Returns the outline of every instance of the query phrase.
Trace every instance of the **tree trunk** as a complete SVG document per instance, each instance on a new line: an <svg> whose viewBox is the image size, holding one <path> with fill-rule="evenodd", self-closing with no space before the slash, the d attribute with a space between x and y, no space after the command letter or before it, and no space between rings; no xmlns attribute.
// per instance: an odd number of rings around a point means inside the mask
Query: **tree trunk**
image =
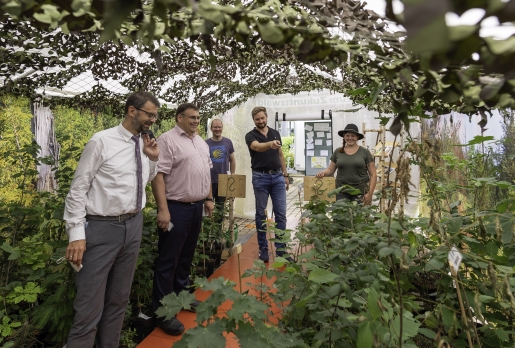
<svg viewBox="0 0 515 348"><path fill-rule="evenodd" d="M54 117L50 109L38 103L33 103L33 114L32 127L35 139L37 143L41 148L39 155L39 157L50 157L55 166L57 165L60 151L60 147L56 140L54 126ZM36 167L39 173L37 184L37 191L47 191L52 192L57 189L57 185L51 165L41 163L41 164Z"/></svg>

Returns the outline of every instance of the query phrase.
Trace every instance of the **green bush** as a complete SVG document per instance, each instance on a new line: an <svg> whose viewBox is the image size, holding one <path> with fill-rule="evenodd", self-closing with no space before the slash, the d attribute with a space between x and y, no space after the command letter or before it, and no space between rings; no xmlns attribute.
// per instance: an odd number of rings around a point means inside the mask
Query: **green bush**
<svg viewBox="0 0 515 348"><path fill-rule="evenodd" d="M288 167L293 168L295 163L294 156L293 145L294 147L294 136L289 136L285 137L282 137L282 150L285 160L287 168ZM288 161L289 158L289 163Z"/></svg>
<svg viewBox="0 0 515 348"><path fill-rule="evenodd" d="M394 191L388 191L387 213L378 213L374 207L366 207L343 200L331 204L323 201L312 201L306 204L308 221L295 232L301 248L289 251L298 259L294 264L278 257L270 270L260 261L255 261L253 269L245 271L245 276L275 278L273 289L258 283L253 294L239 294L232 288L235 284L219 279L209 282L199 279L200 288L214 291L197 312L198 327L187 332L174 347L201 347L200 337L208 337L222 347L225 343L223 331L233 333L243 346L251 340L258 347L397 347L438 346L467 347L469 339L474 346L493 347L512 347L515 342L513 330L515 307L513 292L515 288L515 247L513 243L515 200L506 198L487 209L479 199L468 209L458 211L459 202L442 204L457 187L441 185L440 176L433 172L422 145L413 144L410 149L414 154L412 160L421 166L428 194L434 197L430 218L409 218L392 213L397 199ZM461 188L479 197L484 189L492 187L511 192L515 191L515 184L493 178L468 177ZM188 294L167 296L159 313L169 317L191 300ZM448 260L449 251L455 245L463 254L463 263L456 278L451 276ZM234 303L224 317L215 316L218 308L227 298ZM268 320L278 307L281 311L279 327ZM478 166L478 157L464 162L464 166ZM447 156L447 166L461 161ZM400 173L399 177L409 178Z"/></svg>

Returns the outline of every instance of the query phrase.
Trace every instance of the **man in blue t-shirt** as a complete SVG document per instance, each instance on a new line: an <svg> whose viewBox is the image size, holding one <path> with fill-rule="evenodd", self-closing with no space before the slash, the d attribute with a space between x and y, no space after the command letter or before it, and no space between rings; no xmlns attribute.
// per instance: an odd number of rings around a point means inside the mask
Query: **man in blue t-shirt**
<svg viewBox="0 0 515 348"><path fill-rule="evenodd" d="M223 205L225 201L225 197L220 197L218 194L218 174L234 174L236 167L233 144L231 140L222 136L223 128L223 122L219 119L212 120L210 128L213 136L205 141L208 145L211 159L213 166L211 169L211 177L213 198L215 202L217 209L223 209Z"/></svg>

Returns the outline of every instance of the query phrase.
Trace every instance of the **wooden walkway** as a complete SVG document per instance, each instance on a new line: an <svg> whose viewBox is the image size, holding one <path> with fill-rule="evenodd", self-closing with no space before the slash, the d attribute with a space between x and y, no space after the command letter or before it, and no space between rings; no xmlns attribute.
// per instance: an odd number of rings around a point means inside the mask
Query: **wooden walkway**
<svg viewBox="0 0 515 348"><path fill-rule="evenodd" d="M153 332L140 343L136 348L168 348L172 347L174 343L180 340L181 336L170 336L164 333L161 329L156 327ZM221 277L228 279L236 283L235 290L239 291L239 283L238 262L237 256L233 255L223 264L213 274L209 279L215 279ZM252 268L254 261L258 260L258 251L257 234L255 233L243 246L243 250L240 256L241 273L248 269ZM249 293L253 293L252 287L259 283L263 283L272 288L273 281L265 277L258 278L249 277L242 280L242 291L249 290ZM177 317L184 325L186 331L197 326L195 319L197 314L185 311L180 311ZM237 338L232 334L226 337L226 348L240 348ZM224 313L231 309L232 303L228 301L219 306L218 315L224 315ZM209 292L197 290L194 294L198 300L203 301L209 296ZM270 319L271 322L276 323L279 316L279 310L273 307ZM269 265L273 264L273 258L271 254Z"/></svg>

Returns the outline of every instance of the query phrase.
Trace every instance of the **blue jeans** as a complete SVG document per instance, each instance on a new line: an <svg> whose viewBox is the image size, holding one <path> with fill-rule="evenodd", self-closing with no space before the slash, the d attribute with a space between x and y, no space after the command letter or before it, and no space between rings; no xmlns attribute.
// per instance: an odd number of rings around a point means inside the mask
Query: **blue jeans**
<svg viewBox="0 0 515 348"><path fill-rule="evenodd" d="M269 196L271 197L276 225L276 229L286 230L286 193L285 180L282 173L276 174L271 174L253 171L252 174L252 183L254 188L256 212L255 217L258 236L259 249L268 249L268 244L266 234L266 226L265 221L266 219L265 210L267 206ZM276 249L284 249L286 245L285 243L275 242ZM281 256L285 251L280 251L276 253ZM275 237L280 239L280 236Z"/></svg>

